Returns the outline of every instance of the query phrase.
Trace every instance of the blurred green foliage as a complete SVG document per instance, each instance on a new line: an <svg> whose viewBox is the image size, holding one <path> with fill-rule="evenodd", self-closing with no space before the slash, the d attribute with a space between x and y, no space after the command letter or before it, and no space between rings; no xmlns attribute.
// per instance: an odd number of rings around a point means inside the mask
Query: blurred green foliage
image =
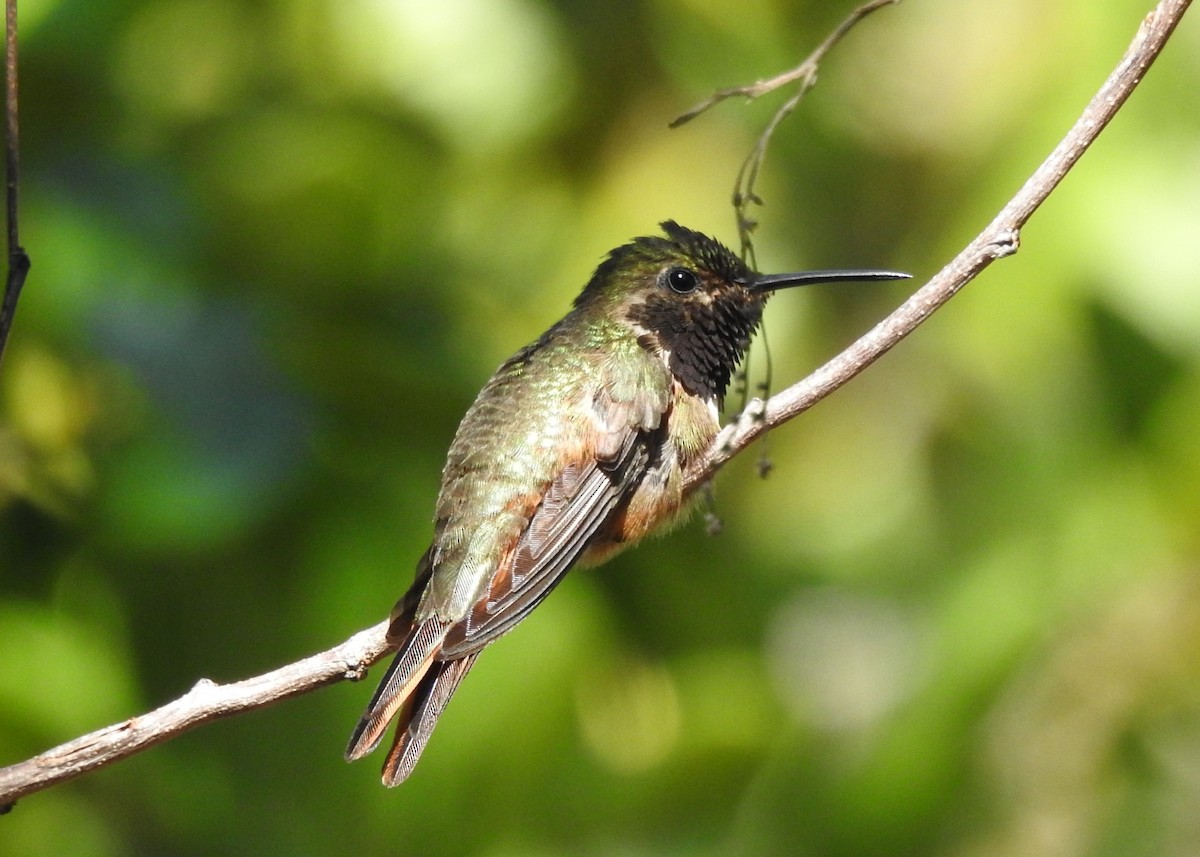
<svg viewBox="0 0 1200 857"><path fill-rule="evenodd" d="M748 453L718 479L724 535L709 539L696 524L569 581L518 631L487 652L451 707L414 779L397 792L380 789L373 763L345 766L341 748L371 689L347 684L210 727L22 802L0 824L4 855L404 854L409 855L1187 855L1200 835L1200 114L1200 22L1187 19L1133 100L1025 231L1021 254L992 268L911 339L835 397L769 437L773 476L760 482ZM243 678L330 646L385 615L426 544L441 460L458 419L494 366L560 316L606 250L670 217L734 242L728 199L737 165L778 100L728 105L676 132L665 123L718 86L750 81L792 66L849 9L850 2L683 0L28 0L22 4L23 239L35 262L0 376L0 759L11 762L178 696L199 678ZM1059 138L1124 50L1149 0L912 0L870 18L825 64L820 85L779 134L768 159L758 251L763 269L879 264L929 275L982 227ZM906 291L900 286L826 288L779 296L767 313L777 386L796 379L884 314Z"/></svg>

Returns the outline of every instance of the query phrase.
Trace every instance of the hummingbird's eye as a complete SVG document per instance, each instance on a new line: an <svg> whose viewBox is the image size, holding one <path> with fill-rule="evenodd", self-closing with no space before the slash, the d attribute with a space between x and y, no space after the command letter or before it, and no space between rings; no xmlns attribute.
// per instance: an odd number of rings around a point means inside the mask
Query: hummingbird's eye
<svg viewBox="0 0 1200 857"><path fill-rule="evenodd" d="M699 277L693 272L687 269L675 267L667 270L663 275L667 285L672 291L678 294L685 294L695 291L699 285Z"/></svg>

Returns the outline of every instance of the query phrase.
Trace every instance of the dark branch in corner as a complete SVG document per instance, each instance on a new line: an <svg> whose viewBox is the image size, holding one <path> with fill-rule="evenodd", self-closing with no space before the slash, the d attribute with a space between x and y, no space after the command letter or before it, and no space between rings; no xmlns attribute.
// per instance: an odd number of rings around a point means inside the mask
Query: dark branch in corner
<svg viewBox="0 0 1200 857"><path fill-rule="evenodd" d="M20 295L31 265L29 257L20 245L18 225L19 147L17 51L17 0L6 0L5 77L5 110L6 198L8 263L5 292L0 308L0 361L2 359Z"/></svg>
<svg viewBox="0 0 1200 857"><path fill-rule="evenodd" d="M721 433L705 460L686 475L688 491L699 489L732 457L748 446L762 431L792 419L859 373L913 330L993 261L1015 253L1020 229L1122 106L1166 43L1191 0L1162 0L1141 26L1129 50L1065 138L985 230L931 280L879 325L806 379L764 402L759 400ZM10 808L16 799L120 760L212 720L264 706L343 679L356 679L391 650L386 638L386 621L334 648L259 677L222 686L203 679L188 694L149 713L89 734L28 760L0 770L0 808Z"/></svg>

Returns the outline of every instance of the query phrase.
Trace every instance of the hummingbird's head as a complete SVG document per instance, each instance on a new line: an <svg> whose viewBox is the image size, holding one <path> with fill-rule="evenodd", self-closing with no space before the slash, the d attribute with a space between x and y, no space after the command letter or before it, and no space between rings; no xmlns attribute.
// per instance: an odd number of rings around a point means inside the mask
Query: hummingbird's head
<svg viewBox="0 0 1200 857"><path fill-rule="evenodd" d="M759 322L768 297L777 289L819 282L896 279L909 275L883 271L818 271L766 276L752 271L732 251L714 239L668 220L660 224L666 236L642 236L612 251L574 303L578 309L598 305L608 318L614 317L630 325L642 346L658 355L689 392L712 399L723 396Z"/></svg>

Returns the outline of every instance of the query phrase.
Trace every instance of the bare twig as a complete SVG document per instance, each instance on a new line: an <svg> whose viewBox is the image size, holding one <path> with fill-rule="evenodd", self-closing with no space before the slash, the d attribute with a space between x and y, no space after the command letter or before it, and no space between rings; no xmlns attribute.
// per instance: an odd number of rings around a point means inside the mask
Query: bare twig
<svg viewBox="0 0 1200 857"><path fill-rule="evenodd" d="M696 118L719 103L731 97L743 97L752 100L801 79L805 87L811 87L819 63L833 46L845 36L854 25L868 14L883 6L898 3L900 0L872 0L851 12L804 61L794 68L769 79L757 81L753 84L733 87L718 90L708 98L669 123L672 128L682 125Z"/></svg>
<svg viewBox="0 0 1200 857"><path fill-rule="evenodd" d="M2 358L15 313L18 300L30 267L30 259L20 244L18 226L19 144L17 56L17 0L6 0L5 75L5 131L8 271L4 296L0 308L0 360Z"/></svg>
<svg viewBox="0 0 1200 857"><path fill-rule="evenodd" d="M732 200L735 211L741 256L755 268L752 234L758 223L750 214L750 206L764 204L756 190L757 182L772 137L779 126L795 109L801 100L816 83L819 64L833 47L862 19L883 6L895 4L900 0L871 0L852 11L833 32L795 68L771 78L748 85L719 90L707 99L669 123L674 128L690 121L728 98L743 97L752 100L795 82L799 82L799 88L774 114L737 172Z"/></svg>
<svg viewBox="0 0 1200 857"><path fill-rule="evenodd" d="M1144 22L1123 59L1062 142L986 229L933 279L860 340L808 378L766 401L757 401L719 436L705 460L686 475L688 491L703 487L722 465L752 442L762 431L791 419L852 378L911 331L993 261L1016 252L1019 230L1120 108L1150 67L1189 5L1191 0L1162 0ZM16 799L116 761L210 721L277 702L345 678L357 678L390 651L384 622L329 650L259 677L223 686L202 680L185 696L147 714L95 732L0 771L0 807L9 807ZM762 418L752 418L755 411L762 412Z"/></svg>
<svg viewBox="0 0 1200 857"><path fill-rule="evenodd" d="M152 711L83 736L23 762L0 769L0 812L9 809L18 798L115 762L216 719L265 706L344 679L356 680L365 676L367 668L395 648L386 640L387 620L356 635L334 648L251 679L223 685L202 678L183 696Z"/></svg>

